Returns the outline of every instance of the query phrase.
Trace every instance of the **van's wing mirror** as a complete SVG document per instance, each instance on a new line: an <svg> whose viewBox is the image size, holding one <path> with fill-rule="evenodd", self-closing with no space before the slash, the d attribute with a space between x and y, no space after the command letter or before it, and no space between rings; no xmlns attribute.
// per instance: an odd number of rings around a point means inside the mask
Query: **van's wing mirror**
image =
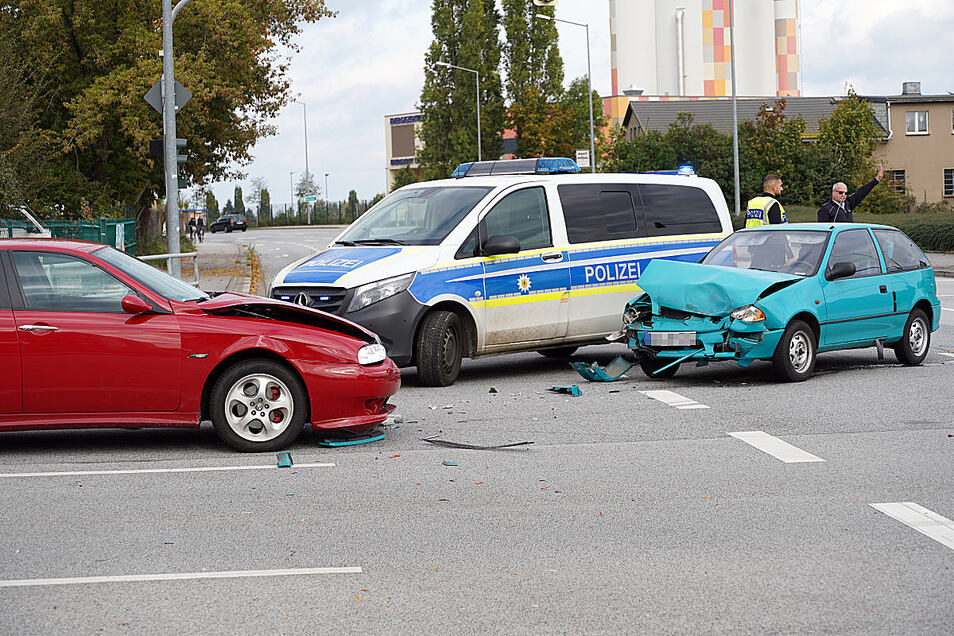
<svg viewBox="0 0 954 636"><path fill-rule="evenodd" d="M857 272L854 264L850 262L838 262L831 265L826 273L826 277L829 281L852 276Z"/></svg>
<svg viewBox="0 0 954 636"><path fill-rule="evenodd" d="M520 252L520 242L515 236L509 235L495 235L486 240L482 247L482 255L487 256L491 256L516 253Z"/></svg>

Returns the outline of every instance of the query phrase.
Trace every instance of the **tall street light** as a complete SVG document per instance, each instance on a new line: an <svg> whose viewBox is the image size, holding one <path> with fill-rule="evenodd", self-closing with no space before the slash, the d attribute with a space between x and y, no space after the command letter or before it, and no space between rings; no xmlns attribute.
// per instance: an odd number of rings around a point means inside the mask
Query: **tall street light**
<svg viewBox="0 0 954 636"><path fill-rule="evenodd" d="M176 254L180 253L178 194L178 171L176 157L176 111L173 44L173 23L178 14L191 0L180 0L173 8L171 0L162 0L163 77L162 98L164 162L167 216L166 223L168 254ZM167 272L178 278L181 277L181 261L177 258L168 258Z"/></svg>
<svg viewBox="0 0 954 636"><path fill-rule="evenodd" d="M329 206L328 183L328 177L330 173L324 173L325 181L325 199L326 207L326 222L328 221L329 213Z"/></svg>
<svg viewBox="0 0 954 636"><path fill-rule="evenodd" d="M734 175L734 197L735 209L734 211L737 216L741 216L740 185L739 159L738 121L736 83L735 56L736 50L734 44L734 2L730 0L729 4L730 18L730 27L729 31L730 35L731 69L732 81L731 80L732 94L733 122L733 153Z"/></svg>
<svg viewBox="0 0 954 636"><path fill-rule="evenodd" d="M307 113L306 115L307 108L304 102L293 100L294 103L297 103L303 106L304 139L305 163L305 179L308 180L310 176L308 151L307 132ZM310 214L311 208L308 206L308 222L310 225ZM307 193L311 195L312 191ZM306 206L308 205L306 201Z"/></svg>
<svg viewBox="0 0 954 636"><path fill-rule="evenodd" d="M590 146L590 162L591 172L595 173L595 155L594 132L592 100L589 34L588 31L588 24L574 22L567 20L540 14L536 14L535 18L566 23L578 26L584 27L586 32L587 64L587 84L588 88L587 97L589 108Z"/></svg>
<svg viewBox="0 0 954 636"><path fill-rule="evenodd" d="M454 65L439 60L436 65L447 67L474 73L476 77L476 99L477 121L477 135L478 157L478 161L482 160L481 151L481 140L480 117L480 98L479 77L479 73L477 70Z"/></svg>
<svg viewBox="0 0 954 636"><path fill-rule="evenodd" d="M294 194L293 179L294 171L290 171L289 173L290 183L290 205L293 209L295 208L294 203ZM286 225L287 223L287 213L286 215Z"/></svg>

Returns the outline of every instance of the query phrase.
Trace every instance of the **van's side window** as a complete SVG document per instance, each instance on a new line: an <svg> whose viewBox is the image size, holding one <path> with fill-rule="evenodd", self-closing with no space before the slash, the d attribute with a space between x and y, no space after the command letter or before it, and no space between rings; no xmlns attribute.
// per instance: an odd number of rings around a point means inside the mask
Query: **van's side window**
<svg viewBox="0 0 954 636"><path fill-rule="evenodd" d="M633 186L605 184L582 185L560 185L558 189L567 229L569 243L582 243L606 240L630 238L644 235L638 227L636 213L630 189Z"/></svg>
<svg viewBox="0 0 954 636"><path fill-rule="evenodd" d="M491 209L482 222L485 228L484 239L499 235L515 236L520 242L521 250L535 249L552 246L548 209L543 187L534 187L516 191L506 196Z"/></svg>
<svg viewBox="0 0 954 636"><path fill-rule="evenodd" d="M650 236L703 233L717 233L723 230L716 210L710 198L703 189L691 186L652 184L639 184L638 189L640 198L645 211L647 225Z"/></svg>

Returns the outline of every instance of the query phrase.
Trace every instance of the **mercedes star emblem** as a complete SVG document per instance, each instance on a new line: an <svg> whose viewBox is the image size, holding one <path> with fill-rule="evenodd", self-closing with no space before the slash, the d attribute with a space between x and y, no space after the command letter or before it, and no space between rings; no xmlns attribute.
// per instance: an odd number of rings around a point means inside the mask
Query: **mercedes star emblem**
<svg viewBox="0 0 954 636"><path fill-rule="evenodd" d="M310 300L308 295L304 292L300 292L300 293L296 295L293 302L300 305L305 306L310 306Z"/></svg>

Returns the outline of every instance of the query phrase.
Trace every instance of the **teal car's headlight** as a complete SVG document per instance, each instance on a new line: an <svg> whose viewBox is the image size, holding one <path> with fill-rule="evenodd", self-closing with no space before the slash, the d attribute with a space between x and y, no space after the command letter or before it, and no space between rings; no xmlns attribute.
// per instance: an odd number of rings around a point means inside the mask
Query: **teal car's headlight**
<svg viewBox="0 0 954 636"><path fill-rule="evenodd" d="M384 346L377 343L364 345L358 352L358 363L361 365L368 365L378 363L382 361L386 358L386 351Z"/></svg>
<svg viewBox="0 0 954 636"><path fill-rule="evenodd" d="M391 278L361 286L356 289L355 294L348 308L348 312L356 311L397 294L408 288L414 276L414 273Z"/></svg>
<svg viewBox="0 0 954 636"><path fill-rule="evenodd" d="M622 322L625 326L635 322L640 312L637 308L633 306L628 306L625 310L622 315Z"/></svg>
<svg viewBox="0 0 954 636"><path fill-rule="evenodd" d="M731 312L730 317L736 320L740 320L744 322L755 322L764 321L766 317L763 311L754 305L750 305L741 307Z"/></svg>

